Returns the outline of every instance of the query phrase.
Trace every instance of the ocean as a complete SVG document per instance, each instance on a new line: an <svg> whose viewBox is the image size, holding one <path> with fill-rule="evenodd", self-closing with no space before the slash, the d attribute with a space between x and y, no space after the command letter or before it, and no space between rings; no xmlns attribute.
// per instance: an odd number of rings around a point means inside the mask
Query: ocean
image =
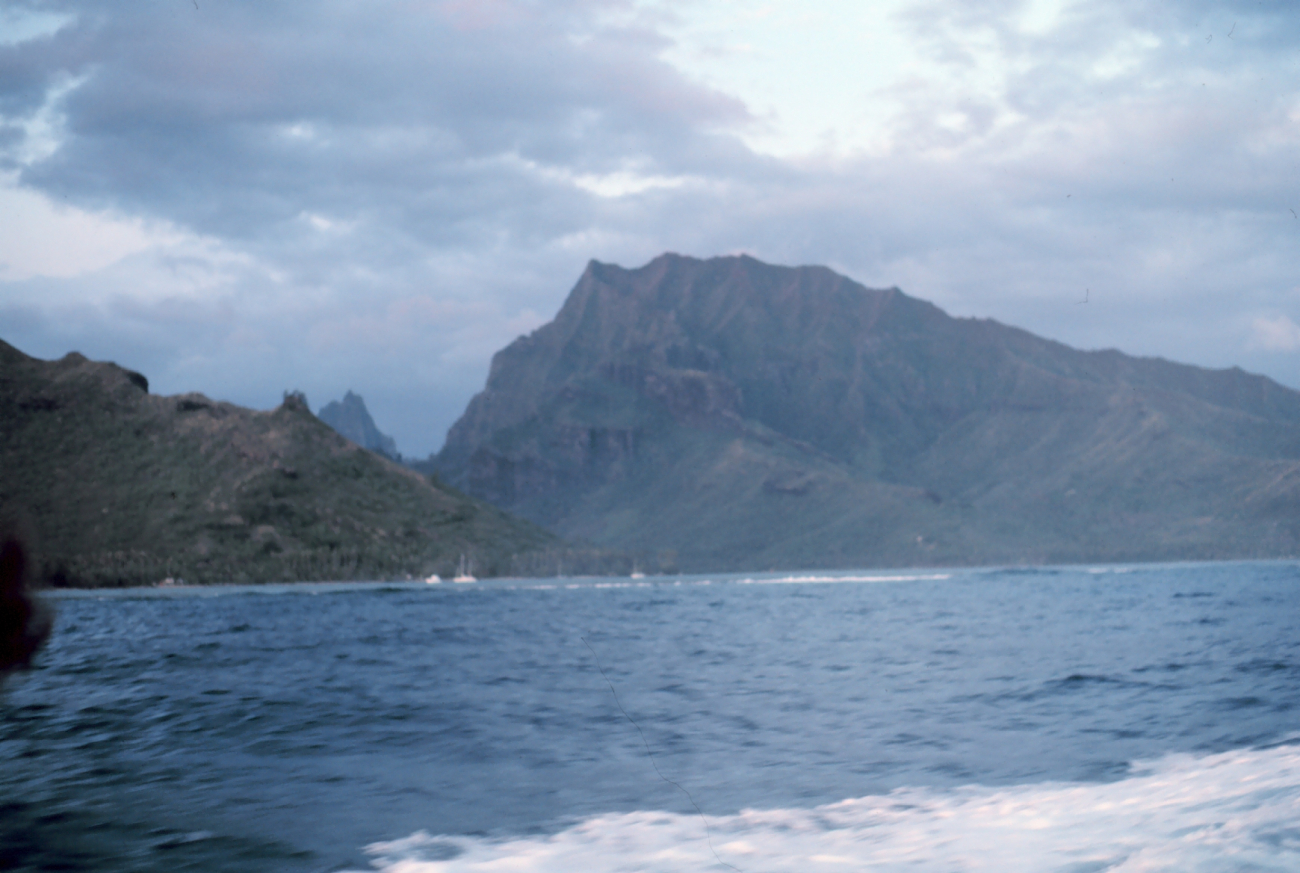
<svg viewBox="0 0 1300 873"><path fill-rule="evenodd" d="M565 871L1054 871L1300 871L1300 562L1248 562L1051 568L817 572L624 579L491 580L472 584L314 584L55 593L56 632L33 669L0 687L0 869L185 871Z"/></svg>

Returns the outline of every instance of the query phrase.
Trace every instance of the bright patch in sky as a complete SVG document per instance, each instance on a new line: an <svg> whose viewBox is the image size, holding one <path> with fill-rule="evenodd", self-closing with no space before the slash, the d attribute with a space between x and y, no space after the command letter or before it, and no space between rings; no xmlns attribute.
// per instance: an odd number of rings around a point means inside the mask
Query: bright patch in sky
<svg viewBox="0 0 1300 873"><path fill-rule="evenodd" d="M1019 24L1022 31L1033 34L1044 34L1053 29L1059 22L1066 3L1062 0L1031 0L1025 3L1020 17Z"/></svg>
<svg viewBox="0 0 1300 873"><path fill-rule="evenodd" d="M666 29L677 42L665 57L684 72L717 89L743 99L757 122L740 135L753 150L776 156L885 154L900 146L891 132L897 119L937 100L957 106L934 117L938 126L956 134L972 133L971 116L960 107L970 100L1002 105L1008 75L1024 67L1008 46L1041 38L1062 24L1066 0L1030 0L1002 26L961 21L906 0L889 0L868 4L846 0L753 4L735 0L715 0L682 8L678 22ZM1126 57L1106 59L1111 67L1129 61ZM1003 104L999 114L1014 114Z"/></svg>
<svg viewBox="0 0 1300 873"><path fill-rule="evenodd" d="M665 56L677 67L713 87L743 99L758 123L741 134L752 148L772 155L789 156L814 152L851 152L881 146L881 127L895 109L898 96L889 93L890 88L926 69L899 16L910 5L899 0L868 4L846 0L833 0L796 4L756 4L735 0L719 0L682 9L679 23L668 30L677 43Z"/></svg>
<svg viewBox="0 0 1300 873"><path fill-rule="evenodd" d="M149 232L140 220L123 220L56 204L44 195L14 186L11 182L1 182L0 187L0 280L19 280L37 276L66 278L102 269L128 256L142 251L159 241L159 235Z"/></svg>
<svg viewBox="0 0 1300 873"><path fill-rule="evenodd" d="M74 20L73 16L47 12L37 12L29 9L0 8L0 45L15 45L34 39L51 35Z"/></svg>
<svg viewBox="0 0 1300 873"><path fill-rule="evenodd" d="M1270 351L1292 352L1300 348L1300 326L1285 314L1274 317L1258 317L1253 322L1253 341L1257 346Z"/></svg>

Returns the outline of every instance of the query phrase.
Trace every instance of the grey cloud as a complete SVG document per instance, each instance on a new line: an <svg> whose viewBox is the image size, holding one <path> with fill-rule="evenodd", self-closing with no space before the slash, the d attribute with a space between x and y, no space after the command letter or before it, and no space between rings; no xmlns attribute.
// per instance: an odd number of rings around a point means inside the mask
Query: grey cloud
<svg viewBox="0 0 1300 873"><path fill-rule="evenodd" d="M37 55L26 44L11 50L45 73L47 85L60 73L89 76L66 100L71 137L57 154L26 172L25 182L95 203L125 204L224 236L256 235L306 209L350 209L383 195L409 201L416 192L456 187L486 157L506 154L598 171L617 166L630 153L653 163L674 160L674 153L710 152L699 125L743 118L739 103L686 82L634 40L599 34L575 46L568 31L570 13L534 10L513 26L457 29L444 15L390 4L286 6L274 14L218 2L199 12L138 5L80 12L77 25L63 30Z"/></svg>
<svg viewBox="0 0 1300 873"><path fill-rule="evenodd" d="M164 218L250 251L299 283L329 283L378 294L437 282L423 267L431 252L538 246L600 224L609 205L546 171L601 174L631 163L650 173L737 165L750 156L713 128L745 121L739 102L690 83L654 56L660 42L643 32L598 30L576 43L572 33L599 4L521 5L518 21L485 25L399 5L293 5L269 9L211 2L199 8L68 4L78 21L49 40L0 51L0 58L40 71L48 88L68 74L88 77L64 100L69 138L53 156L24 170L23 182L75 203ZM348 228L346 233L323 234L302 219L306 212Z"/></svg>
<svg viewBox="0 0 1300 873"><path fill-rule="evenodd" d="M73 347L141 369L161 391L199 390L252 405L271 406L284 388L303 388L318 406L351 387L408 455L431 451L483 378L491 352L554 312L589 257L636 266L667 249L703 256L742 250L781 263L826 263L868 284L900 286L962 315L993 316L1086 347L1110 346L1218 366L1241 361L1297 385L1296 356L1247 347L1253 318L1296 312L1297 223L1286 210L1300 208L1289 50L1265 33L1285 17L1282 5L1076 4L1054 31L1025 35L1010 25L1014 3L921 5L909 19L932 56L957 69L976 62L966 38L983 27L1014 66L998 94L977 94L914 81L892 126L893 152L876 156L790 162L753 154L735 135L753 122L739 101L692 82L658 58L664 40L647 20L617 28L601 23L620 3L244 4L200 0L200 4L46 3L78 17L52 38L0 47L0 113L12 120L35 113L51 88L73 75L86 80L64 97L67 137L58 151L24 169L23 183L86 206L167 220L207 236L242 260L232 267L185 266L214 274L201 291L168 291L169 253L52 285L0 283L0 336L38 354L57 356ZM675 180L625 197L601 197L575 180L628 170ZM1142 31L1162 40L1104 82L1085 73L1097 59ZM1206 16L1239 21L1228 53L1195 30ZM970 124L956 131L936 122L948 111L965 112ZM48 292L63 302L83 295L99 305L36 304ZM1215 71L1214 90L1188 85L1200 70Z"/></svg>

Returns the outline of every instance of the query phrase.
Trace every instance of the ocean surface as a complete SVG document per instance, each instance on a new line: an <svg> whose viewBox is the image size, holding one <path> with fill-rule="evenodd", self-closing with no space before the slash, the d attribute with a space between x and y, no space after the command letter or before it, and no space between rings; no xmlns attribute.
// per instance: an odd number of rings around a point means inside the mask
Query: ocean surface
<svg viewBox="0 0 1300 873"><path fill-rule="evenodd" d="M334 584L63 593L55 597L56 632L34 669L0 688L0 869L185 871L753 871L1300 871L1300 563L1271 562L1013 569L879 571L633 579L496 580L474 584Z"/></svg>

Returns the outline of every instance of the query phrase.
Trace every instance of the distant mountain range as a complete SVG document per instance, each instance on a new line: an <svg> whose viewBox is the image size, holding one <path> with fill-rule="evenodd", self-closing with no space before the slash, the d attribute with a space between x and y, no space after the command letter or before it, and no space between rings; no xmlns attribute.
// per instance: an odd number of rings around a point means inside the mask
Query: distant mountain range
<svg viewBox="0 0 1300 873"><path fill-rule="evenodd" d="M368 411L362 397L348 390L342 401L332 401L320 409L318 417L337 432L354 443L364 448L375 451L395 460L401 460L393 437L384 434L379 431Z"/></svg>
<svg viewBox="0 0 1300 873"><path fill-rule="evenodd" d="M1300 393L1239 369L1211 370L1109 351L1083 352L991 320L955 318L894 288L872 290L822 267L774 267L748 257L698 259L666 254L637 270L592 261L554 320L495 355L485 390L472 400L432 464L455 486L567 536L634 551L673 550L684 569L1128 561L1288 556L1300 553Z"/></svg>
<svg viewBox="0 0 1300 873"><path fill-rule="evenodd" d="M209 582L369 579L451 574L464 554L482 576L549 568L562 544L554 535L349 442L311 414L302 396L290 394L274 412L257 412L195 394L166 397L151 395L144 376L73 353L55 362L35 359L0 341L0 513L32 534L41 563L38 574L46 584L95 586L157 583L164 579Z"/></svg>

